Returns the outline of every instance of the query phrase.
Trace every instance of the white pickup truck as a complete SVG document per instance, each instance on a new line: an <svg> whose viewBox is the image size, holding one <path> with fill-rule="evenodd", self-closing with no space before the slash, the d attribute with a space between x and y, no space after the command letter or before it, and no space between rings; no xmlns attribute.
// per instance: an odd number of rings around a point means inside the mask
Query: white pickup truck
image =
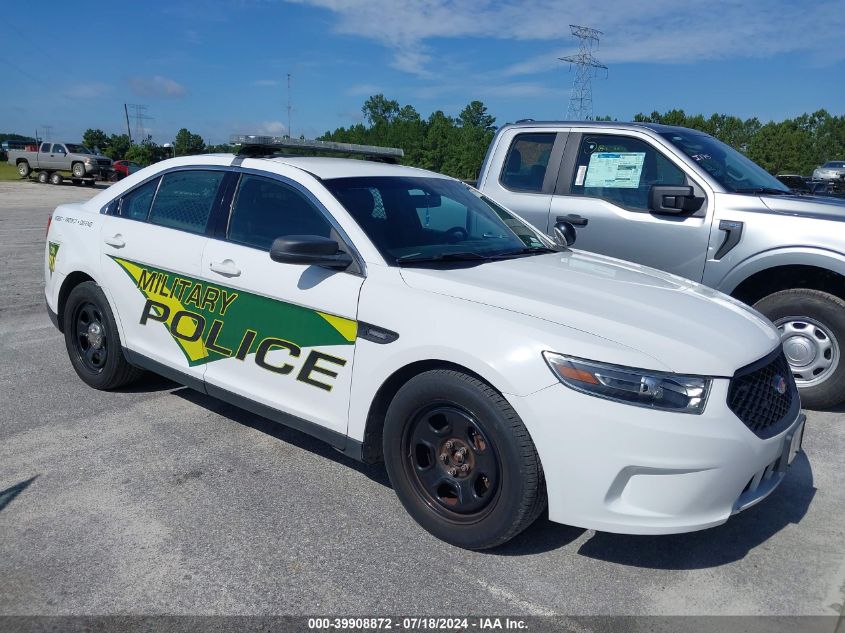
<svg viewBox="0 0 845 633"><path fill-rule="evenodd" d="M571 244L577 238L577 248L615 257L667 271L710 286L755 307L777 326L805 407L828 408L845 401L845 210L845 199L796 194L740 152L697 130L646 123L586 122L544 122L528 120L501 128L492 142L479 177L478 188L534 224L540 230Z"/></svg>
<svg viewBox="0 0 845 633"><path fill-rule="evenodd" d="M21 178L27 178L33 173L37 174L38 181L44 183L61 184L63 180L62 172L71 172L74 184L84 183L92 185L97 178L107 180L113 170L112 160L108 157L97 155L82 144L42 142L35 151L13 150L8 151L8 163L15 165Z"/></svg>

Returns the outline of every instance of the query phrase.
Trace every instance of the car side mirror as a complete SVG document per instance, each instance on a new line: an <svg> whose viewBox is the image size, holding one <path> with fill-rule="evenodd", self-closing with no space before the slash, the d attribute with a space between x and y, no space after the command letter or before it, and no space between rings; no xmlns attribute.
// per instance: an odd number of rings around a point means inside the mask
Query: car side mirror
<svg viewBox="0 0 845 633"><path fill-rule="evenodd" d="M276 238L271 247L270 256L273 261L282 263L311 265L342 270L350 266L353 261L352 257L340 249L337 241L320 236L310 235L291 235Z"/></svg>
<svg viewBox="0 0 845 633"><path fill-rule="evenodd" d="M660 185L651 185L649 192L649 208L653 213L672 214L697 211L704 202L703 198L696 197L692 186Z"/></svg>
<svg viewBox="0 0 845 633"><path fill-rule="evenodd" d="M570 222L558 220L554 226L553 231L553 237L556 244L564 247L568 247L575 243L576 239L576 229Z"/></svg>

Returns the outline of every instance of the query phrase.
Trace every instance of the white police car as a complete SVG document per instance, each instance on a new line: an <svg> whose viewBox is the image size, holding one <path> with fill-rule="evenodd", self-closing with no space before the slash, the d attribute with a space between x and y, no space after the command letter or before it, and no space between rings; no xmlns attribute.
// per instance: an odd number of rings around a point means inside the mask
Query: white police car
<svg viewBox="0 0 845 633"><path fill-rule="evenodd" d="M683 532L715 526L768 495L779 484L801 444L804 421L795 384L781 350L777 330L753 310L696 283L630 263L559 247L513 214L456 180L423 170L378 162L335 158L211 155L172 159L137 172L86 202L58 206L49 225L45 255L46 297L51 318L64 333L71 363L87 385L101 389L121 388L146 369L321 438L347 454L366 461L384 461L395 490L410 514L431 533L457 546L480 549L500 545L527 527L547 505L552 521L612 532L654 534Z"/></svg>

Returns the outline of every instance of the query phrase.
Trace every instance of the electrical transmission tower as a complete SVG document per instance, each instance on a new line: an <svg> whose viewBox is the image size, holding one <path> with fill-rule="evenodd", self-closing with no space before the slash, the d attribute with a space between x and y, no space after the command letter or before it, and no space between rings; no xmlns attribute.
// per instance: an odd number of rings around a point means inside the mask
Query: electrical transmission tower
<svg viewBox="0 0 845 633"><path fill-rule="evenodd" d="M148 106L141 104L124 104L134 111L135 127L135 141L139 143L146 139L146 122L154 119L146 114Z"/></svg>
<svg viewBox="0 0 845 633"><path fill-rule="evenodd" d="M593 55L593 47L598 48L601 31L587 27L575 25L570 25L570 29L573 36L579 39L579 50L576 54L559 58L560 60L576 66L576 73L571 92L567 114L567 120L588 120L593 118L592 103L592 79L599 69L608 70L607 66L598 61Z"/></svg>
<svg viewBox="0 0 845 633"><path fill-rule="evenodd" d="M286 108L287 114L287 134L289 138L292 138L291 123L291 112L292 108L291 103L291 74L287 72L287 104Z"/></svg>
<svg viewBox="0 0 845 633"><path fill-rule="evenodd" d="M55 126L49 125L41 125L44 130L44 140L47 141L51 141L52 139L52 134L54 127Z"/></svg>

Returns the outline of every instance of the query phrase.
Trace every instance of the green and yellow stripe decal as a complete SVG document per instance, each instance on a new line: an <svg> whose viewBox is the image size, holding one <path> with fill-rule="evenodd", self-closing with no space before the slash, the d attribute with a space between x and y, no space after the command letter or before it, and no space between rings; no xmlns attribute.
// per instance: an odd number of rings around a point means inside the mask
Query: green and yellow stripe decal
<svg viewBox="0 0 845 633"><path fill-rule="evenodd" d="M129 260L110 256L126 273L148 302L150 313L142 315L142 322L157 321L162 323L179 346L190 367L234 356L243 360L247 354L255 353L261 341L270 338L289 342L300 348L354 344L357 334L357 321L317 311L297 305L194 278Z"/></svg>

